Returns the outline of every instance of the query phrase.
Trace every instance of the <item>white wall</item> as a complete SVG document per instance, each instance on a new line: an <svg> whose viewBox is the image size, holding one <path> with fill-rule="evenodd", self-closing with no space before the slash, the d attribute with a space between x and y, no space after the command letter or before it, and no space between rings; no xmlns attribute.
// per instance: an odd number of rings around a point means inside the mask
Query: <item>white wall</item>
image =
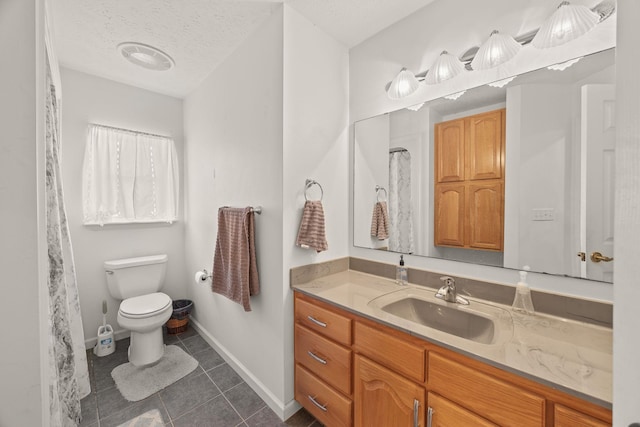
<svg viewBox="0 0 640 427"><path fill-rule="evenodd" d="M273 406L284 406L284 317L293 314L283 312L283 288L287 279L283 274L283 212L282 80L283 60L283 16L280 8L195 90L184 101L186 194L186 225L185 250L188 275L192 277L195 272L204 268L211 272L217 233L217 211L220 206L263 206L262 214L255 216L255 238L261 293L251 298L251 312L244 312L242 306L210 291L210 282L197 284L190 280L187 287L189 296L194 302L193 318L202 326L211 341L249 377L248 382L264 392L261 396Z"/></svg>
<svg viewBox="0 0 640 427"><path fill-rule="evenodd" d="M615 232L614 307L614 349L613 426L626 426L634 422L640 422L640 408L638 404L638 384L640 384L640 365L637 360L640 349L640 340L638 340L638 301L640 301L640 288L638 281L640 270L638 243L640 239L640 137L640 53L636 43L640 38L640 30L637 19L640 14L640 2L633 0L618 0L618 43L616 57L616 157Z"/></svg>
<svg viewBox="0 0 640 427"><path fill-rule="evenodd" d="M4 293L2 315L5 322L0 335L5 350L0 355L0 426L32 425L48 425L47 323L47 257L45 224L44 187L44 95L45 79L43 21L42 2L15 0L3 0L0 4L0 50L3 54L0 63L0 127L2 134L0 145L0 265Z"/></svg>
<svg viewBox="0 0 640 427"><path fill-rule="evenodd" d="M390 101L384 90L385 85L392 80L403 66L415 72L426 71L444 48L459 57L471 46L477 46L484 42L493 29L514 35L522 34L537 28L558 7L555 0L534 1L530 0L493 0L482 2L470 2L466 0L436 1L350 50L350 122L355 121L439 97L505 77L496 70L466 73L440 85L424 85L413 95L401 101ZM569 48L539 50L526 45L508 67L508 74L520 73L584 54L615 46L615 22L614 18L602 23L584 37L573 42ZM513 270L428 258L409 256L406 261L408 266L503 283L515 283L518 275ZM611 285L596 282L531 273L529 281L534 288L608 301L612 300L613 290ZM396 255L352 247L351 255L395 264ZM591 5L584 0L576 3Z"/></svg>
<svg viewBox="0 0 640 427"><path fill-rule="evenodd" d="M285 5L284 14L283 130L283 271L284 307L285 402L293 400L293 294L289 286L289 268L348 256L349 239L347 209L349 201L348 173L349 169L348 68L348 53L346 48L320 30L295 10ZM307 178L315 179L322 185L324 192L323 202L328 250L318 254L312 250L299 248L294 245L304 203L304 185Z"/></svg>
<svg viewBox="0 0 640 427"><path fill-rule="evenodd" d="M178 221L171 224L146 224L87 226L82 225L82 167L88 123L95 123L168 136L174 138L183 176L183 121L182 100L148 91L69 69L61 68L63 94L62 99L62 145L61 165L67 214L73 247L85 337L88 348L94 346L98 326L102 324L102 301L106 299L108 306L108 321L114 328L118 337L129 333L118 327L116 318L119 302L109 295L103 265L106 260L164 253L168 254L169 258L163 291L174 299L186 298L186 286L187 276L184 264L184 215L181 208ZM181 182L181 199L184 186Z"/></svg>

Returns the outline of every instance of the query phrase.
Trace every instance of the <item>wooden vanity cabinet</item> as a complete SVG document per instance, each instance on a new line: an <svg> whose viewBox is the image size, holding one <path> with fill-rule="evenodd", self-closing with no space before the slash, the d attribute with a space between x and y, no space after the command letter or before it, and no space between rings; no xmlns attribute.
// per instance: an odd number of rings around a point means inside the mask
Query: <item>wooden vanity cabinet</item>
<svg viewBox="0 0 640 427"><path fill-rule="evenodd" d="M372 320L361 317L296 291L295 296L296 327L295 340L295 396L297 401L326 426L419 426L423 427L478 426L602 427L611 425L611 411L605 408L426 341ZM309 350L327 362L327 366L314 366L315 359L307 354ZM308 319L309 314L326 327L320 326ZM306 322L314 323L318 328L317 332L309 327ZM348 379L349 386L339 380L342 376ZM349 355L350 364L345 362L344 353Z"/></svg>
<svg viewBox="0 0 640 427"><path fill-rule="evenodd" d="M480 250L503 251L504 217L504 170L505 108L436 124L434 130L435 183L434 188L434 245L439 246L446 246Z"/></svg>

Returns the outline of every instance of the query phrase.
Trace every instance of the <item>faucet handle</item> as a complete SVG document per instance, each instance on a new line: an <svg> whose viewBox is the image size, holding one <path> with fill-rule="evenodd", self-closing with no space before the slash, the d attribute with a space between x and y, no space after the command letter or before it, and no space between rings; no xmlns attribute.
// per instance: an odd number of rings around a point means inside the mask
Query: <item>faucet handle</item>
<svg viewBox="0 0 640 427"><path fill-rule="evenodd" d="M455 287L455 280L453 277L447 276L444 276L440 277L440 280L443 281L446 286L451 287Z"/></svg>

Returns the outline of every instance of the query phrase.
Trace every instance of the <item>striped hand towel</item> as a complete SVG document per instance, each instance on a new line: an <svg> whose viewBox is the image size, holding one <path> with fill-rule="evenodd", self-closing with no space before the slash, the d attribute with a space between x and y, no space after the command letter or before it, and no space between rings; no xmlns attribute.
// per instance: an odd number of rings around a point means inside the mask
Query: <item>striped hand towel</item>
<svg viewBox="0 0 640 427"><path fill-rule="evenodd" d="M371 236L375 237L379 240L383 240L389 237L388 231L389 227L389 220L388 216L387 203L384 201L379 201L374 206L371 225Z"/></svg>
<svg viewBox="0 0 640 427"><path fill-rule="evenodd" d="M323 208L321 201L318 200L314 201L306 201L304 207L298 234L296 241L296 245L303 248L314 248L318 253L328 249L325 233L325 224Z"/></svg>
<svg viewBox="0 0 640 427"><path fill-rule="evenodd" d="M260 289L255 248L254 216L251 207L237 208L221 207L218 212L218 229L213 266L212 291L218 293L243 306L245 311L251 311L249 300L251 296L259 294Z"/></svg>

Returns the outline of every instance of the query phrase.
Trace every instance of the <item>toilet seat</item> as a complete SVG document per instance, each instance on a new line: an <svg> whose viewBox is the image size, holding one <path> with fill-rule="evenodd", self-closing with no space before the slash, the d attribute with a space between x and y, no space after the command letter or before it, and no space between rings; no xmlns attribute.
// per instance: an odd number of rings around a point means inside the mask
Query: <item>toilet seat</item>
<svg viewBox="0 0 640 427"><path fill-rule="evenodd" d="M118 313L124 317L132 319L143 318L147 318L164 311L168 308L172 306L172 301L169 296L160 292L129 298L122 301Z"/></svg>

